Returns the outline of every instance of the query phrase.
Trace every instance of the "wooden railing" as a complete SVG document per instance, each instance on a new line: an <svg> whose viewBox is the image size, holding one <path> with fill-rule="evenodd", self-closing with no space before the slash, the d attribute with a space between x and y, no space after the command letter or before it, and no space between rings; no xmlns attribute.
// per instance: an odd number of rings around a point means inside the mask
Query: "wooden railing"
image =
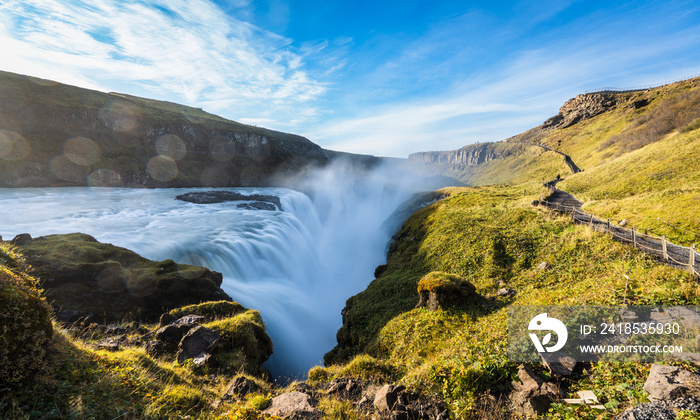
<svg viewBox="0 0 700 420"><path fill-rule="evenodd" d="M630 229L610 223L610 219L604 220L582 211L578 208L540 200L539 204L555 210L561 213L569 215L575 223L587 225L596 231L608 233L616 240L633 246L656 257L661 261L672 266L684 269L696 276L700 276L700 255L695 250L695 245L688 247L680 246L667 241L664 236L660 237L636 231L634 227Z"/></svg>

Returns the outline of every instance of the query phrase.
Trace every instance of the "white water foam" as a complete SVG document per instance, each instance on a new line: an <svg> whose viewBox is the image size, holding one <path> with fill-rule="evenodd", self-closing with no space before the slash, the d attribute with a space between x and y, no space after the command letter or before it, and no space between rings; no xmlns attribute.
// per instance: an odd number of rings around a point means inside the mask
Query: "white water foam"
<svg viewBox="0 0 700 420"><path fill-rule="evenodd" d="M237 208L235 202L212 204L193 204L174 199L183 192L212 190L206 189L41 188L0 189L0 234L7 240L20 233L29 233L33 236L77 232L88 233L100 241L125 247L153 260L173 259L178 262L202 265L224 274L223 289L244 306L260 311L274 345L274 353L266 365L276 377L302 378L309 368L322 362L322 356L335 345L335 334L341 323L341 312L347 298L363 290L372 279L374 268L385 261L385 247L390 235L380 225L409 194L409 189L388 186L385 178L348 176L347 171L339 170L310 178L301 186L309 195L285 188L226 188L244 194L268 194L280 196L284 211L247 210Z"/></svg>

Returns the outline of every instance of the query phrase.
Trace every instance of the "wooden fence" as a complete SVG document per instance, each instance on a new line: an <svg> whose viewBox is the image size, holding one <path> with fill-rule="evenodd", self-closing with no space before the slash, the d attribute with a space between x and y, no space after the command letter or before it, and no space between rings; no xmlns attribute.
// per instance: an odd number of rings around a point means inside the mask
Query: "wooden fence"
<svg viewBox="0 0 700 420"><path fill-rule="evenodd" d="M576 207L540 201L539 204L555 210L570 216L575 223L589 225L593 230L608 233L616 240L633 246L656 257L661 261L672 266L684 269L696 276L700 276L700 255L695 250L694 244L690 247L680 246L667 241L665 237L659 237L636 231L634 228L630 229L610 223L610 219L604 220L582 211Z"/></svg>

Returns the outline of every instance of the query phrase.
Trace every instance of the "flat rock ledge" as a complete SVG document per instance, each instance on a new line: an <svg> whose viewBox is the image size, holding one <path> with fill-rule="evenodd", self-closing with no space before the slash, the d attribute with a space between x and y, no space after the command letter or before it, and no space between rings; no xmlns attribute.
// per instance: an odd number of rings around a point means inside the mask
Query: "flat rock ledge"
<svg viewBox="0 0 700 420"><path fill-rule="evenodd" d="M258 194L245 195L232 191L206 191L204 192L190 192L176 196L176 200L199 204L210 204L234 201L242 201L247 203L241 203L236 206L239 208L253 210L267 210L276 211L274 210L284 211L282 207L280 198L272 195Z"/></svg>

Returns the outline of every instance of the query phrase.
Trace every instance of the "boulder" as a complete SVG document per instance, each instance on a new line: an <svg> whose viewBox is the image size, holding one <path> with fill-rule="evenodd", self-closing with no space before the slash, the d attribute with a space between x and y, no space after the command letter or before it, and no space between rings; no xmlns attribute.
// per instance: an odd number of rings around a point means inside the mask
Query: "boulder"
<svg viewBox="0 0 700 420"><path fill-rule="evenodd" d="M169 313L164 313L160 316L159 321L159 327L163 327L171 323L176 320L177 320L177 317Z"/></svg>
<svg viewBox="0 0 700 420"><path fill-rule="evenodd" d="M12 245L17 246L22 246L31 243L32 239L31 235L28 233L21 233L23 234L16 235L11 242Z"/></svg>
<svg viewBox="0 0 700 420"><path fill-rule="evenodd" d="M184 334L183 330L177 326L173 325L167 325L163 327L156 331L155 337L158 341L162 342L165 347L170 347L175 348L180 342Z"/></svg>
<svg viewBox="0 0 700 420"><path fill-rule="evenodd" d="M450 307L463 307L467 305L479 302L481 297L477 294L475 286L464 279L457 275L443 272L432 272L422 277L418 284L419 301L415 308L426 308L433 311L440 309L446 309Z"/></svg>
<svg viewBox="0 0 700 420"><path fill-rule="evenodd" d="M540 356L546 369L553 375L560 377L568 377L572 375L577 363L574 358L570 357L571 356L555 353L550 353L544 354L540 353Z"/></svg>
<svg viewBox="0 0 700 420"><path fill-rule="evenodd" d="M502 288L498 290L497 295L498 296L502 296L511 298L515 296L516 295L516 291L513 289L506 288Z"/></svg>
<svg viewBox="0 0 700 420"><path fill-rule="evenodd" d="M680 398L692 397L698 399L700 398L700 375L690 372L679 367L654 364L644 385L644 389L649 395L648 399L652 402L674 400Z"/></svg>
<svg viewBox="0 0 700 420"><path fill-rule="evenodd" d="M519 381L513 383L515 389L510 396L510 401L515 412L528 416L537 416L547 412L552 402L557 401L560 393L556 385L546 382L540 378L527 366L520 365L518 373Z"/></svg>
<svg viewBox="0 0 700 420"><path fill-rule="evenodd" d="M251 393L257 392L260 388L254 381L243 376L240 376L233 379L229 384L223 396L223 399L233 399L238 400L243 399L247 395Z"/></svg>
<svg viewBox="0 0 700 420"><path fill-rule="evenodd" d="M398 386L387 384L380 388L377 392L374 399L374 405L377 409L381 410L390 411L394 410L399 398L399 394L405 390L405 387L400 385Z"/></svg>
<svg viewBox="0 0 700 420"><path fill-rule="evenodd" d="M202 357L203 352L210 353L220 339L220 335L219 332L201 326L197 326L189 331L182 339L179 344L179 350L176 357L178 362L181 363L188 359L192 359Z"/></svg>
<svg viewBox="0 0 700 420"><path fill-rule="evenodd" d="M205 321L205 317L199 315L189 314L191 315L186 315L170 323L172 325L182 328L184 327L186 330L185 332L202 322Z"/></svg>
<svg viewBox="0 0 700 420"><path fill-rule="evenodd" d="M321 417L322 412L316 408L317 400L305 393L295 391L279 395L273 398L270 406L263 413L280 417L283 419L317 419Z"/></svg>

